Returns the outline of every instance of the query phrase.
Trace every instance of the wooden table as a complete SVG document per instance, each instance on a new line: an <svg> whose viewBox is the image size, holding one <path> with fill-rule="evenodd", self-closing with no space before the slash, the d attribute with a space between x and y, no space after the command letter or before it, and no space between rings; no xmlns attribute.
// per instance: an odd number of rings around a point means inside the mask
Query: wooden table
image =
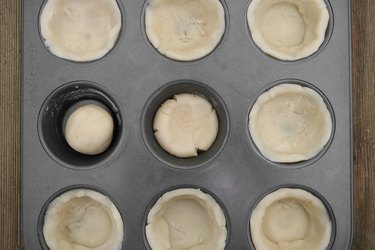
<svg viewBox="0 0 375 250"><path fill-rule="evenodd" d="M352 0L352 11L353 97L354 152L354 237L352 249L375 249L375 124L375 65L375 0ZM0 139L0 250L7 250L21 249L20 222L19 212L20 208L20 118L20 62L21 44L20 40L21 0L0 0ZM347 1L345 0L330 0L334 1Z"/></svg>

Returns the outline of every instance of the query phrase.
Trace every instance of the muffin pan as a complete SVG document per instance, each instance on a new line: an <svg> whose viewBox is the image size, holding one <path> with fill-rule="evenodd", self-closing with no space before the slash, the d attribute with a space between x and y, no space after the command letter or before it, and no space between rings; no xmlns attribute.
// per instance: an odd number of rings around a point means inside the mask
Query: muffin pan
<svg viewBox="0 0 375 250"><path fill-rule="evenodd" d="M45 46L39 31L39 16L44 4L42 0L23 1L23 69L22 92L22 184L21 208L23 245L25 249L48 249L42 231L45 211L50 201L65 191L77 188L89 188L108 196L117 207L123 219L124 227L123 249L150 249L145 236L146 217L150 209L163 193L182 187L198 188L214 197L224 211L227 224L226 249L254 249L249 232L249 221L251 213L261 198L280 187L301 188L310 192L323 201L332 222L332 231L329 249L350 249L352 234L352 163L350 1L325 1L329 11L330 18L324 42L316 53L306 58L294 61L282 61L264 54L253 42L249 31L246 16L250 0L220 1L225 9L226 27L223 38L215 50L203 58L188 62L183 62L170 59L157 52L147 39L144 24L144 10L148 2L117 0L122 16L122 28L115 46L106 56L91 62L74 62L56 57ZM248 118L251 107L261 93L280 83L295 83L312 88L322 96L332 117L333 130L330 140L322 151L310 160L291 164L277 163L267 160L261 155L252 141L248 129ZM182 159L171 156L160 147L153 136L152 124L154 115L160 104L174 95L186 92L201 95L211 102L218 115L219 123L219 132L216 140L209 150L200 153L197 157ZM112 114L115 126L113 140L108 150L99 155L89 156L77 153L69 147L64 138L63 129L67 116L83 103L94 103L100 105Z"/></svg>

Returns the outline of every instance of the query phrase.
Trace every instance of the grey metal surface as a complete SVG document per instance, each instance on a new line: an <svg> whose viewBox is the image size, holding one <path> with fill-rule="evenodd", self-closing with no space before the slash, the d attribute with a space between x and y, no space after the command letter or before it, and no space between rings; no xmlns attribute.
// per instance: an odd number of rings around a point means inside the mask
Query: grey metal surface
<svg viewBox="0 0 375 250"><path fill-rule="evenodd" d="M112 199L121 213L124 223L124 233L123 249L148 249L144 234L145 217L152 203L165 191L177 187L199 187L211 193L225 210L228 222L228 236L227 249L252 249L248 231L248 222L251 211L261 197L278 187L303 187L324 199L333 213L335 232L331 240L332 249L349 249L352 235L352 164L351 109L350 1L333 0L329 2L332 8L330 25L331 29L325 45L315 56L295 62L281 62L263 54L254 44L249 34L246 19L248 0L225 1L227 28L223 40L214 52L202 59L191 62L177 62L162 56L148 43L143 26L143 13L144 1L119 1L123 17L123 26L118 43L110 53L101 59L90 63L76 63L57 58L46 49L38 32L38 17L43 0L28 0L23 2L23 55L22 122L22 230L25 249L40 249L44 246L41 230L43 215L42 210L54 194L75 185L86 186L101 191ZM323 93L331 105L334 115L335 132L327 150L315 159L305 164L288 166L268 162L261 157L251 142L247 128L249 109L254 100L267 86L282 79L292 79L309 83ZM151 118L156 107L146 106L160 104L163 98L158 95L158 90L165 87L167 83L188 82L199 84L184 86L178 90L194 91L202 90L204 95L220 109L220 123L228 125L221 128L219 140L211 151L202 154L195 160L175 159L164 154L152 139ZM90 159L68 150L63 141L59 142L60 127L52 128L42 121L48 114L47 106L53 107L52 103L44 102L60 88L67 89L64 85L72 82L81 88L86 83L108 96L114 107L118 127L115 142L107 154ZM47 142L51 136L56 136L58 146ZM69 107L57 102L56 109Z"/></svg>

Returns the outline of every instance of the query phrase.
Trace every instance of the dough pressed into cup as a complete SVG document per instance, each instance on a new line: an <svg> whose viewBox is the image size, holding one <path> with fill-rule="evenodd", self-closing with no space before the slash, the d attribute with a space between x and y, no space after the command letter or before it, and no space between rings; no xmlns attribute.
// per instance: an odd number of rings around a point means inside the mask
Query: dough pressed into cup
<svg viewBox="0 0 375 250"><path fill-rule="evenodd" d="M173 99L169 99L163 103L156 113L153 124L154 134L156 139L162 148L172 155L183 158L197 156L199 151L207 151L215 141L218 131L219 124L216 112L211 105L205 98L192 94L185 93L175 95Z"/></svg>
<svg viewBox="0 0 375 250"><path fill-rule="evenodd" d="M62 58L74 61L91 61L101 58L111 50L117 40L121 26L121 14L118 6L116 0L47 0L42 10L40 17L40 28L41 34L45 41L45 44L53 54Z"/></svg>
<svg viewBox="0 0 375 250"><path fill-rule="evenodd" d="M110 146L113 137L114 123L112 117L105 109L95 104L88 104L78 108L72 113L67 120L64 133L67 143L76 151L83 154L92 155L96 155L102 153Z"/></svg>
<svg viewBox="0 0 375 250"><path fill-rule="evenodd" d="M307 191L300 189L282 188L265 196L257 205L251 214L250 223L251 238L257 250L325 250L330 241L332 230L332 224L324 204L316 197Z"/></svg>
<svg viewBox="0 0 375 250"><path fill-rule="evenodd" d="M66 192L53 200L49 205L44 218L43 232L44 238L48 246L52 250L117 250L121 249L123 236L123 222L120 214L115 206L109 198L95 191L87 189L75 189Z"/></svg>
<svg viewBox="0 0 375 250"><path fill-rule="evenodd" d="M329 20L329 14L324 0L252 0L248 9L247 18L249 27L253 40L263 52L281 60L295 60L310 56L318 50L324 40Z"/></svg>
<svg viewBox="0 0 375 250"><path fill-rule="evenodd" d="M170 58L183 61L188 61L198 59L210 53L217 45L220 41L224 33L225 27L225 18L224 9L219 0L149 0L145 13L145 26L147 37L154 47L162 54Z"/></svg>
<svg viewBox="0 0 375 250"><path fill-rule="evenodd" d="M271 161L289 163L301 161L310 159L318 154L328 142L332 132L332 119L327 107L321 96L313 89L295 84L284 83L274 87L259 96L252 108L249 115L249 131L252 139L262 155Z"/></svg>
<svg viewBox="0 0 375 250"><path fill-rule="evenodd" d="M225 248L225 243L227 235L226 222L225 216L220 207L212 197L198 189L188 188L181 188L165 193L156 203L149 212L147 219L146 234L147 240L152 250L221 250Z"/></svg>

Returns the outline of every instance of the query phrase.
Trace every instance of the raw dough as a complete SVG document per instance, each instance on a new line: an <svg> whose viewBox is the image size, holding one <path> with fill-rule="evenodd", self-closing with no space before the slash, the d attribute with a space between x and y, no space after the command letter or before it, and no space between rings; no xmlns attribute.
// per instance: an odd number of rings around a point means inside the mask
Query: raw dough
<svg viewBox="0 0 375 250"><path fill-rule="evenodd" d="M254 41L260 48L264 52L276 58L283 60L297 60L308 56L317 51L324 40L329 18L329 14L326 5L323 0L253 0L249 7L247 15L250 31Z"/></svg>
<svg viewBox="0 0 375 250"><path fill-rule="evenodd" d="M68 118L65 128L65 137L69 145L75 150L83 154L92 155L100 154L106 150L111 143L113 134L114 124L111 115L103 108L95 104L87 104L74 111Z"/></svg>
<svg viewBox="0 0 375 250"><path fill-rule="evenodd" d="M146 33L150 41L159 52L173 59L187 61L200 58L211 52L217 45L220 41L225 29L225 16L223 7L219 0L150 0L145 12L145 17Z"/></svg>
<svg viewBox="0 0 375 250"><path fill-rule="evenodd" d="M332 225L325 207L321 201L310 193L301 189L294 189L282 188L266 196L261 200L252 213L250 220L251 238L257 250L325 250L329 244L332 230Z"/></svg>
<svg viewBox="0 0 375 250"><path fill-rule="evenodd" d="M163 103L155 115L153 127L155 132L154 134L161 147L169 153L178 157L190 157L197 156L199 150L204 151L208 150L215 140L218 132L219 122L215 111L212 106L205 98L196 95L184 93L186 94L179 94L174 96L174 99L170 99Z"/></svg>
<svg viewBox="0 0 375 250"><path fill-rule="evenodd" d="M48 0L41 13L40 20L41 35L45 39L45 43L52 53L59 57L75 61L89 61L101 58L114 46L121 28L121 14L118 6L116 0Z"/></svg>
<svg viewBox="0 0 375 250"><path fill-rule="evenodd" d="M252 138L259 151L268 159L275 162L296 162L310 159L319 153L327 143L332 133L332 122L330 114L321 96L315 91L310 88L305 87L295 84L280 84L259 96L249 115L249 130Z"/></svg>
<svg viewBox="0 0 375 250"><path fill-rule="evenodd" d="M123 224L121 216L114 204L105 196L95 191L87 189L76 189L64 193L51 202L47 210L44 221L43 232L44 237L47 244L51 250L117 250L121 249L123 236Z"/></svg>
<svg viewBox="0 0 375 250"><path fill-rule="evenodd" d="M152 250L221 250L225 248L225 243L227 234L225 217L220 207L211 196L202 192L198 189L186 188L171 191L164 194L156 203L149 213L147 218L146 235L149 244Z"/></svg>

